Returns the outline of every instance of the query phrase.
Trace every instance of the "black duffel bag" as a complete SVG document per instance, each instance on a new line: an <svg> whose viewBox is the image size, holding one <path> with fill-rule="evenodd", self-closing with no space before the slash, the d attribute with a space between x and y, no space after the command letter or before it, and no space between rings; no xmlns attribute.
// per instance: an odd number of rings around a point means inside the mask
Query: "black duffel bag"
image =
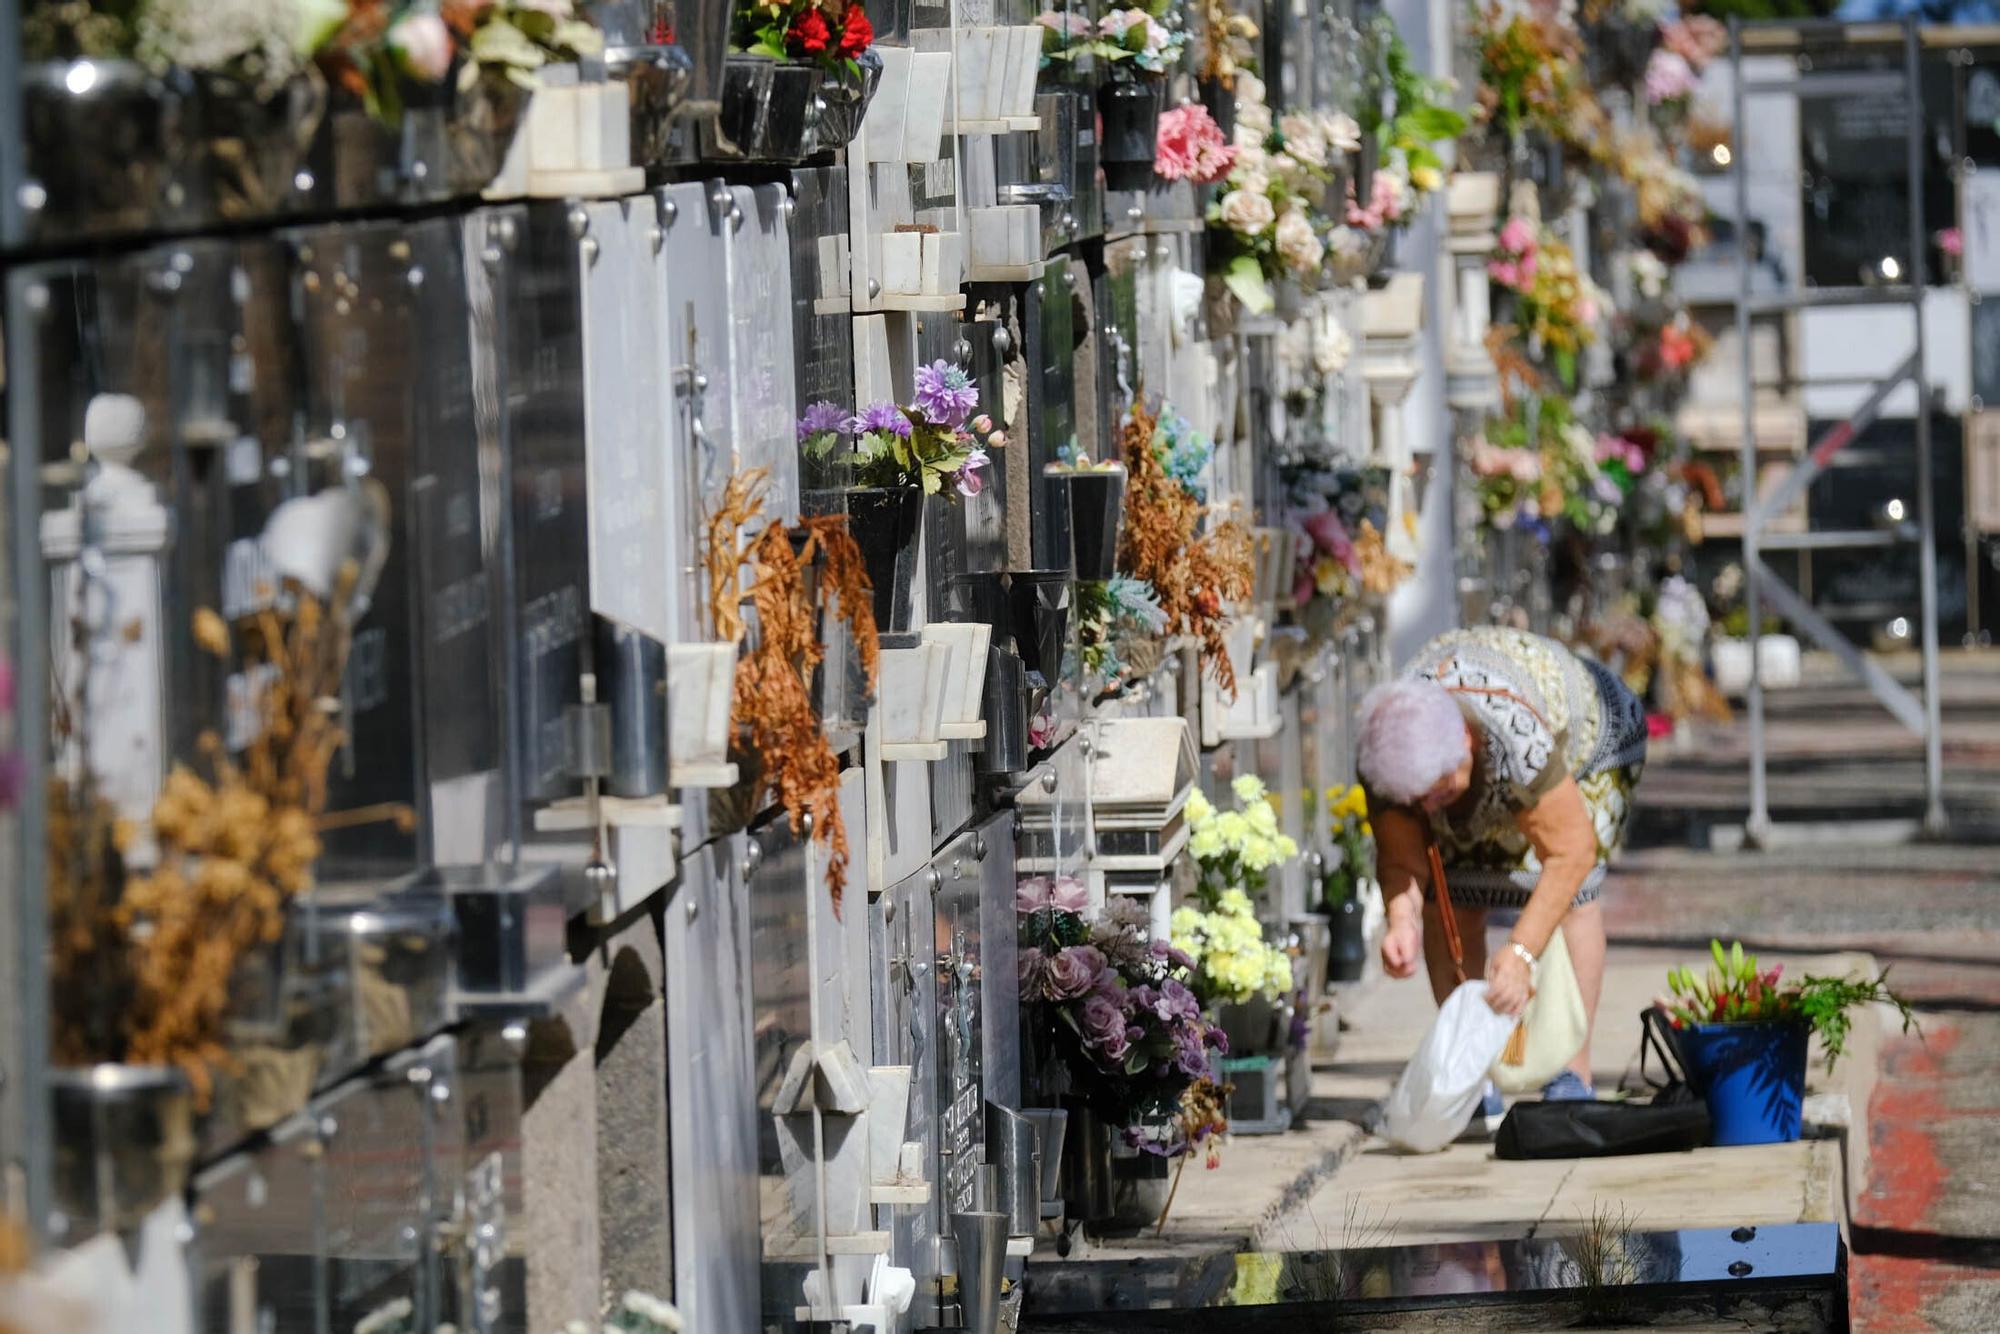
<svg viewBox="0 0 2000 1334"><path fill-rule="evenodd" d="M1655 1006L1644 1013L1640 1072L1654 1091L1650 1100L1621 1102L1574 1101L1518 1103L1508 1112L1495 1138L1496 1157L1511 1160L1588 1158L1686 1151L1708 1145L1712 1122L1704 1099L1690 1087L1666 1014ZM1658 1083L1647 1072L1647 1055L1656 1056L1664 1071Z"/></svg>

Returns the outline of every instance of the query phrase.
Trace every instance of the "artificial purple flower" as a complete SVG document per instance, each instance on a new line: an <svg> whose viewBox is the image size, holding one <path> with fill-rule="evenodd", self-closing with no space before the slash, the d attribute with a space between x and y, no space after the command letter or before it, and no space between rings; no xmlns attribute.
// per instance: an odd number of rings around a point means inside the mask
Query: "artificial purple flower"
<svg viewBox="0 0 2000 1334"><path fill-rule="evenodd" d="M955 430L961 427L978 406L979 392L962 369L940 360L915 371L915 405L933 425Z"/></svg>
<svg viewBox="0 0 2000 1334"><path fill-rule="evenodd" d="M1028 915L1051 905L1051 886L1048 876L1034 876L1024 878L1017 883L1016 898L1016 910L1019 915Z"/></svg>
<svg viewBox="0 0 2000 1334"><path fill-rule="evenodd" d="M1195 966L1193 958L1184 951L1163 940L1155 940L1151 947L1151 953L1154 959L1178 968L1192 970ZM1171 985L1180 985L1176 981Z"/></svg>
<svg viewBox="0 0 2000 1334"><path fill-rule="evenodd" d="M858 415L848 420L846 430L851 434L859 435L874 434L891 434L907 439L911 433L911 424L900 408L892 403L877 403L867 407Z"/></svg>
<svg viewBox="0 0 2000 1334"><path fill-rule="evenodd" d="M1093 984L1093 993L1109 997L1122 1005L1127 994L1126 984L1115 967L1107 966L1098 975Z"/></svg>
<svg viewBox="0 0 2000 1334"><path fill-rule="evenodd" d="M817 435L841 433L850 421L839 406L831 402L822 400L809 405L797 424L797 437L800 444Z"/></svg>
<svg viewBox="0 0 2000 1334"><path fill-rule="evenodd" d="M1230 1045L1226 1033L1219 1027L1203 1024L1205 1030L1204 1037L1205 1045L1214 1048L1217 1058L1225 1057L1229 1054Z"/></svg>
<svg viewBox="0 0 2000 1334"><path fill-rule="evenodd" d="M1199 1010L1192 993L1180 982L1170 979L1157 988L1143 986L1132 990L1131 997L1134 1007L1157 1018L1164 1024L1173 1024L1181 1020L1195 1017Z"/></svg>
<svg viewBox="0 0 2000 1334"><path fill-rule="evenodd" d="M1049 904L1059 910L1080 915L1088 909L1089 893L1086 883L1076 877L1062 876L1054 879L1049 892Z"/></svg>
<svg viewBox="0 0 2000 1334"><path fill-rule="evenodd" d="M1065 948L1056 955L1049 969L1049 986L1058 999L1067 999L1082 996L1092 991L1098 976L1104 969L1103 955L1089 945L1077 945Z"/></svg>
<svg viewBox="0 0 2000 1334"><path fill-rule="evenodd" d="M969 498L978 496L984 490L985 480L980 470L990 462L989 457L984 449L973 449L955 476L956 485L961 495Z"/></svg>
<svg viewBox="0 0 2000 1334"><path fill-rule="evenodd" d="M1208 1078L1213 1071L1207 1044L1203 1040L1201 1025L1184 1025L1175 1034L1174 1063L1180 1072L1192 1079Z"/></svg>
<svg viewBox="0 0 2000 1334"><path fill-rule="evenodd" d="M1116 1000L1105 994L1094 994L1084 1001L1078 1018L1081 1031L1087 1044L1103 1051L1113 1059L1121 1059L1129 1045L1125 1041L1126 1021L1124 1007Z"/></svg>
<svg viewBox="0 0 2000 1334"><path fill-rule="evenodd" d="M1049 957L1037 948L1022 951L1018 960L1019 997L1024 1001L1037 1001L1048 999Z"/></svg>

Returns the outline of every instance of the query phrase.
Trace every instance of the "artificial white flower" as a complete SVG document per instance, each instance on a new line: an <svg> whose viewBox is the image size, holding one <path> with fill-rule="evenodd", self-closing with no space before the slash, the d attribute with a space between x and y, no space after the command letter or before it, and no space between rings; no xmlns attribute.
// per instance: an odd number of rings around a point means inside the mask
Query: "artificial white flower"
<svg viewBox="0 0 2000 1334"><path fill-rule="evenodd" d="M1220 217L1223 222L1241 235L1250 236L1258 235L1272 226L1276 219L1274 206L1266 195L1237 188L1224 196L1220 204Z"/></svg>
<svg viewBox="0 0 2000 1334"><path fill-rule="evenodd" d="M1344 260L1357 258L1366 252L1369 245L1369 238L1361 231L1343 224L1334 228L1327 238L1327 246L1336 257Z"/></svg>
<svg viewBox="0 0 2000 1334"><path fill-rule="evenodd" d="M1232 190L1239 190L1260 196L1267 195L1270 184L1269 176L1262 166L1247 167L1240 164L1229 176L1229 184Z"/></svg>
<svg viewBox="0 0 2000 1334"><path fill-rule="evenodd" d="M1276 247L1282 259L1297 273L1308 274L1317 272L1324 258L1324 247L1302 208L1291 208L1278 221L1275 236Z"/></svg>
<svg viewBox="0 0 2000 1334"><path fill-rule="evenodd" d="M1667 267L1663 261L1650 250L1641 250L1634 254L1630 262L1630 269L1634 286L1641 296L1651 299L1656 299L1664 294L1669 275Z"/></svg>
<svg viewBox="0 0 2000 1334"><path fill-rule="evenodd" d="M1361 145L1361 132L1358 122L1351 116L1343 112L1332 112L1322 116L1320 128L1323 136L1332 149L1341 152L1357 151Z"/></svg>
<svg viewBox="0 0 2000 1334"><path fill-rule="evenodd" d="M1328 158L1328 143L1318 119L1305 113L1292 112L1283 116L1278 124L1287 152L1297 160L1313 168L1325 168Z"/></svg>
<svg viewBox="0 0 2000 1334"><path fill-rule="evenodd" d="M1315 321L1313 352L1314 366L1322 376L1334 376L1344 370L1350 359L1352 351L1352 338L1336 320Z"/></svg>

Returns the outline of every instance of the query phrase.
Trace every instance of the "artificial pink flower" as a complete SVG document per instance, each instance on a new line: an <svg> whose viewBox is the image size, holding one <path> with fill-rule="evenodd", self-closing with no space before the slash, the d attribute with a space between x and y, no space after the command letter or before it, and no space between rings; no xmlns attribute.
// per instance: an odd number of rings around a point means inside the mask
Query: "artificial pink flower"
<svg viewBox="0 0 2000 1334"><path fill-rule="evenodd" d="M1681 100L1692 95L1698 86L1698 77L1690 61L1679 53L1668 49L1656 49L1651 55L1644 76L1645 89L1649 102L1655 105Z"/></svg>
<svg viewBox="0 0 2000 1334"><path fill-rule="evenodd" d="M1536 233L1532 225L1524 217L1514 216L1502 227L1498 238L1501 248L1514 255L1527 255L1533 253L1537 247Z"/></svg>
<svg viewBox="0 0 2000 1334"><path fill-rule="evenodd" d="M1354 549L1349 535L1335 512L1329 509L1307 519L1302 526L1318 548L1346 565L1354 564Z"/></svg>
<svg viewBox="0 0 2000 1334"><path fill-rule="evenodd" d="M1060 911L1081 915L1089 907L1089 893L1087 885L1074 876L1059 876L1053 881L1050 892L1050 905Z"/></svg>
<svg viewBox="0 0 2000 1334"><path fill-rule="evenodd" d="M1213 184L1225 179L1235 164L1236 149L1228 143L1206 107L1198 103L1190 103L1163 111L1157 129L1155 171L1163 179L1172 181L1187 180L1199 184Z"/></svg>
<svg viewBox="0 0 2000 1334"><path fill-rule="evenodd" d="M400 64L412 77L431 83L440 82L449 71L454 53L452 36L443 19L434 14L410 14L396 21L386 33L386 42Z"/></svg>
<svg viewBox="0 0 2000 1334"><path fill-rule="evenodd" d="M1964 252L1963 232L1957 226L1940 230L1936 235L1935 240L1938 247L1943 253L1955 258L1962 257Z"/></svg>
<svg viewBox="0 0 2000 1334"><path fill-rule="evenodd" d="M1698 73L1727 48L1727 30L1718 20L1706 15L1692 15L1678 21L1659 25L1663 47L1682 58Z"/></svg>
<svg viewBox="0 0 2000 1334"><path fill-rule="evenodd" d="M1032 876L1021 879L1017 884L1016 897L1016 912L1023 915L1031 914L1051 905L1052 888L1050 879L1045 876Z"/></svg>

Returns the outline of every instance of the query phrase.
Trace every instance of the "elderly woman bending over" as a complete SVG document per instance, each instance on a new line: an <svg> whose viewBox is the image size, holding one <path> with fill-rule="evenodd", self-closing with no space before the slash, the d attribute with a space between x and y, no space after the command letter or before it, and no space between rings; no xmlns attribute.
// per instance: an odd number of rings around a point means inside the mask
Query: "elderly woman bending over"
<svg viewBox="0 0 2000 1334"><path fill-rule="evenodd" d="M1529 999L1533 964L1561 926L1592 1028L1601 990L1606 942L1599 897L1610 860L1622 846L1647 744L1643 710L1637 698L1608 670L1545 638L1499 627L1449 632L1427 645L1401 679L1372 690L1361 705L1358 764L1369 799L1389 920L1381 956L1391 976L1412 976L1421 954L1440 1002L1456 983L1434 895L1427 847L1436 844L1459 921L1467 976L1484 976L1495 1011L1518 1014ZM1545 1098L1592 1098L1588 1037L1583 1049L1544 1091ZM1519 912L1507 944L1487 958L1486 915L1492 908Z"/></svg>

